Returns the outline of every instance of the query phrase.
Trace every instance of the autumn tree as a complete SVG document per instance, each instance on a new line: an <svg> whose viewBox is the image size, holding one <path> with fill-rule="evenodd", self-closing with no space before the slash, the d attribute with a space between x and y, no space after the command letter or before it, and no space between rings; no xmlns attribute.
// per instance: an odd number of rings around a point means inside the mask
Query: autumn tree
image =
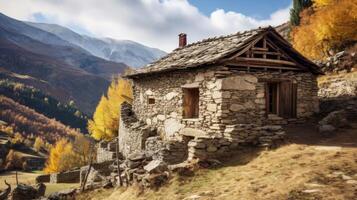
<svg viewBox="0 0 357 200"><path fill-rule="evenodd" d="M59 172L65 169L65 167L63 163L60 162L63 160L62 157L67 154L71 154L72 152L72 145L65 139L61 139L51 148L49 157L46 163L45 169L44 170L46 173Z"/></svg>
<svg viewBox="0 0 357 200"><path fill-rule="evenodd" d="M304 9L310 7L312 5L312 1L310 0L293 0L293 7L290 11L290 21L291 25L296 26L300 24L300 14L303 10Z"/></svg>
<svg viewBox="0 0 357 200"><path fill-rule="evenodd" d="M34 149L38 152L42 149L41 148L45 147L43 146L45 145L43 140L41 139L43 138L38 137L35 139L34 146L33 144Z"/></svg>
<svg viewBox="0 0 357 200"><path fill-rule="evenodd" d="M5 165L5 169L9 170L22 169L23 166L22 162L21 157L18 152L15 152L15 151L11 149L7 155L6 158Z"/></svg>
<svg viewBox="0 0 357 200"><path fill-rule="evenodd" d="M61 139L51 148L49 157L46 164L44 171L47 173L58 172L69 170L73 168L83 166L89 163L91 154L90 152L93 145L92 144L89 138L78 134L74 139L74 141L70 141L66 139Z"/></svg>
<svg viewBox="0 0 357 200"><path fill-rule="evenodd" d="M102 97L97 107L93 116L93 119L88 121L88 128L91 136L97 140L110 140L114 138L118 133L119 125L120 109L120 105L125 101L131 104L132 100L132 91L130 82L126 80L119 78L114 78L109 88L108 87L107 95Z"/></svg>
<svg viewBox="0 0 357 200"><path fill-rule="evenodd" d="M291 35L293 44L296 49L306 56L313 59L322 59L329 55L329 50L339 51L347 47L352 44L356 43L357 39L357 33L356 29L357 25L357 0L316 0L313 9L310 11L304 11L301 15L301 24L293 28Z"/></svg>

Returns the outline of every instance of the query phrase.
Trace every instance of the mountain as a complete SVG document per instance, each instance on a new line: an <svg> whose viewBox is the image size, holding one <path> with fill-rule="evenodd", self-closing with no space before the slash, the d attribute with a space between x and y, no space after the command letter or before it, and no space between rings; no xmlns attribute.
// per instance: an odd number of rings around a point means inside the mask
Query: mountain
<svg viewBox="0 0 357 200"><path fill-rule="evenodd" d="M113 75L122 73L127 67L127 65L106 60L94 56L82 48L68 42L51 33L41 30L22 22L0 14L0 75L13 80L24 82L29 86L38 87L46 93L54 97L64 103L74 100L79 109L88 114L92 113L102 94L106 91L111 79Z"/></svg>
<svg viewBox="0 0 357 200"><path fill-rule="evenodd" d="M84 49L94 55L101 58L112 61L117 62L121 62L133 67L140 67L152 62L165 55L167 53L155 48L151 48L135 42L128 40L118 40L107 38L100 39L79 34L69 29L55 24L37 23L28 22L26 23L32 26L41 29L47 32L52 33L64 40L69 42Z"/></svg>

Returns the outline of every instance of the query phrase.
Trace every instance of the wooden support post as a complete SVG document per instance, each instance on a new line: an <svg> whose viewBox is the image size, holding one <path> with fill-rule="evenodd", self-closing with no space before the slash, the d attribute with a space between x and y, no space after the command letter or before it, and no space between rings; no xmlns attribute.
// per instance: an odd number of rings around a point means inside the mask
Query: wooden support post
<svg viewBox="0 0 357 200"><path fill-rule="evenodd" d="M82 183L80 184L82 184L81 187L81 191L82 193L85 189L85 186L89 175L92 167L93 159L93 149L95 148L91 147L90 157L90 161L89 165L88 170Z"/></svg>
<svg viewBox="0 0 357 200"><path fill-rule="evenodd" d="M15 172L16 184L18 187L18 171L16 170Z"/></svg>
<svg viewBox="0 0 357 200"><path fill-rule="evenodd" d="M123 184L121 176L121 172L119 158L119 141L115 142L117 143L116 148L116 156L117 166L118 178L119 182L119 186L123 186Z"/></svg>

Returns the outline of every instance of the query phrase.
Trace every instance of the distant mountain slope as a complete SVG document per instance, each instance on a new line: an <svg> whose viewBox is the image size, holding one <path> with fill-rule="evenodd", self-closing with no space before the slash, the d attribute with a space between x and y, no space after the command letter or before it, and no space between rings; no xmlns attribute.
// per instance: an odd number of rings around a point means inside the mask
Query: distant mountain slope
<svg viewBox="0 0 357 200"><path fill-rule="evenodd" d="M87 117L78 110L73 103L67 104L63 104L58 101L52 97L48 95L44 94L39 90L25 85L20 83L11 81L7 79L0 79L0 94L5 96L23 105L35 110L35 111L44 115L49 118L57 120L64 124L73 128L79 128L83 133L87 133L86 125L87 127Z"/></svg>
<svg viewBox="0 0 357 200"><path fill-rule="evenodd" d="M13 128L13 133L17 132L26 138L34 136L43 138L46 141L53 143L57 140L63 137L69 138L74 136L80 133L73 129L72 129L53 119L50 119L34 110L27 107L16 102L9 98L0 95L0 120L5 122Z"/></svg>
<svg viewBox="0 0 357 200"><path fill-rule="evenodd" d="M0 37L5 38L18 46L34 53L50 57L58 60L74 67L80 68L86 71L103 77L109 80L113 74L118 74L123 72L127 67L125 64L108 61L94 56L85 50L71 43L66 41L55 35L34 27L22 22L8 17L4 15L0 14ZM39 36L46 35L43 37Z"/></svg>
<svg viewBox="0 0 357 200"><path fill-rule="evenodd" d="M152 62L157 59L165 55L167 53L155 48L151 48L135 42L127 40L116 40L109 38L100 39L87 36L81 35L69 29L55 24L35 23L28 22L26 23L32 26L54 34L61 38L86 50L92 54L101 58L117 62L121 62L133 67L140 67Z"/></svg>
<svg viewBox="0 0 357 200"><path fill-rule="evenodd" d="M0 75L11 78L42 90L46 93L58 99L63 103L68 103L69 100L74 100L79 109L88 114L92 113L100 97L107 88L110 80L112 76L123 72L127 67L125 64L108 61L94 56L83 49L62 39L55 35L33 27L21 22L0 14ZM25 76L30 77L26 80L18 77Z"/></svg>
<svg viewBox="0 0 357 200"><path fill-rule="evenodd" d="M35 79L44 81L54 89L50 91L44 91L52 96L57 97L63 102L67 102L71 99L75 101L78 106L83 112L92 113L100 97L109 85L109 81L101 77L88 73L81 69L70 66L64 63L42 55L35 54L19 47L0 37L0 66L7 71L22 75L27 75ZM61 96L62 93L66 93L67 98Z"/></svg>

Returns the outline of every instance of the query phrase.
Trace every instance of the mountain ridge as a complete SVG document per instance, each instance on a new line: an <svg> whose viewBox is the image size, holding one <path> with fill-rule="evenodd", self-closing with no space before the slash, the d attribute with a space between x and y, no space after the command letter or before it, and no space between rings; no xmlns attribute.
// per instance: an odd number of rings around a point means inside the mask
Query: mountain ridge
<svg viewBox="0 0 357 200"><path fill-rule="evenodd" d="M108 60L117 62L121 62L133 67L140 67L150 63L166 54L166 52L156 48L149 47L134 41L128 40L119 40L111 38L97 38L85 35L79 34L70 29L56 24L39 23L29 22L25 22L29 25L43 30L52 33L60 38L80 47L84 49L94 55L101 58Z"/></svg>

